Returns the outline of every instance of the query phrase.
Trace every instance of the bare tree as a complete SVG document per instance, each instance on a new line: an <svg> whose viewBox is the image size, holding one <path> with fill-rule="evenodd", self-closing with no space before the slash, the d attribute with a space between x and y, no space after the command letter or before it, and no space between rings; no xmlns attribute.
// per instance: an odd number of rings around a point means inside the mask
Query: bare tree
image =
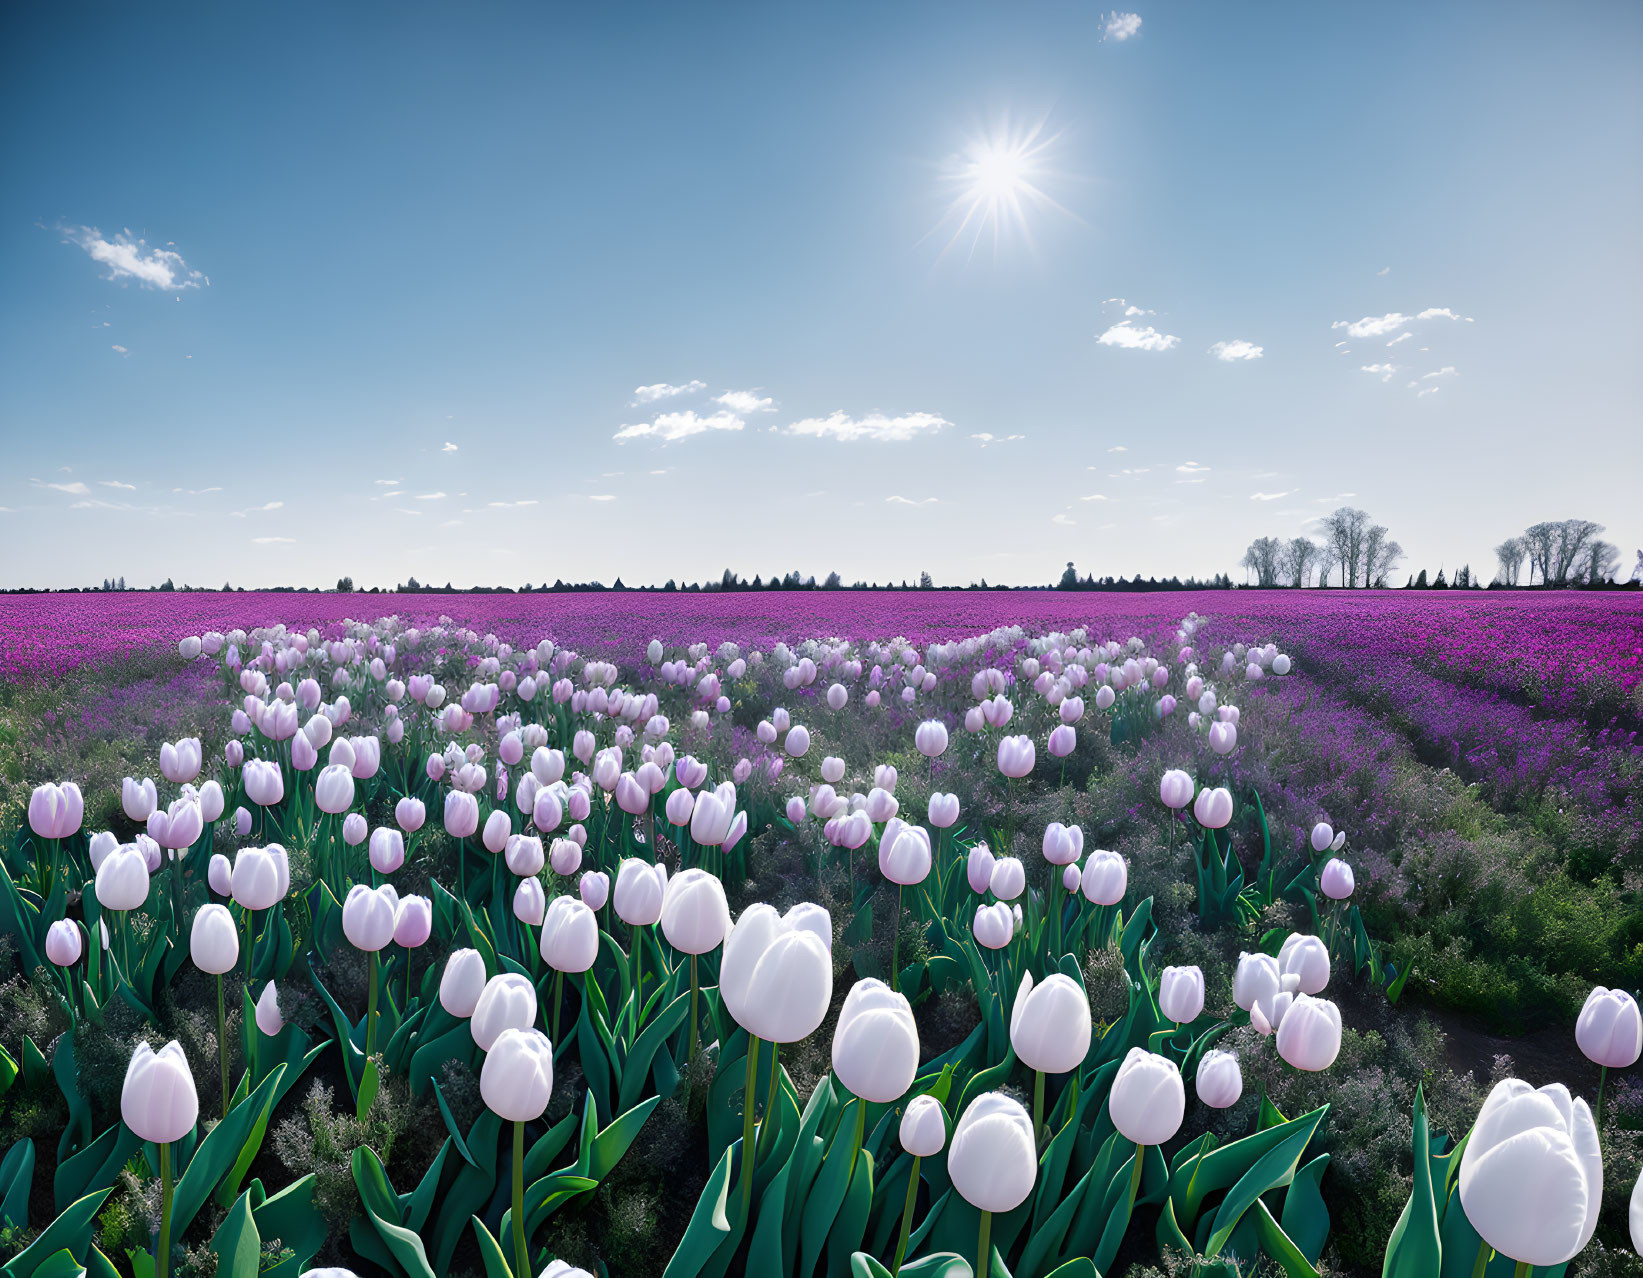
<svg viewBox="0 0 1643 1278"><path fill-rule="evenodd" d="M1376 526L1369 531L1373 534L1373 549L1366 554L1365 575L1365 586L1372 585L1377 588L1386 588L1388 574L1405 555L1398 541L1387 538L1385 526Z"/></svg>
<svg viewBox="0 0 1643 1278"><path fill-rule="evenodd" d="M1542 586L1560 587L1583 578L1582 567L1589 567L1592 544L1604 530L1602 525L1584 519L1567 519L1555 521L1544 521L1527 528L1521 537L1530 561L1530 585L1534 580L1535 569L1539 569Z"/></svg>
<svg viewBox="0 0 1643 1278"><path fill-rule="evenodd" d="M1495 547L1494 552L1497 557L1497 570L1496 581L1505 586L1518 586L1522 564L1527 551L1526 541L1520 537L1512 537L1507 539Z"/></svg>
<svg viewBox="0 0 1643 1278"><path fill-rule="evenodd" d="M1285 543L1279 553L1277 568L1280 579L1297 589L1309 585L1312 571L1320 562L1322 555L1321 548L1308 537L1296 537Z"/></svg>
<svg viewBox="0 0 1643 1278"><path fill-rule="evenodd" d="M1612 580L1619 567L1620 560L1618 548L1610 542L1595 538L1588 546L1585 559L1578 571L1578 576L1588 585L1594 586L1604 584Z"/></svg>
<svg viewBox="0 0 1643 1278"><path fill-rule="evenodd" d="M1250 544L1240 565L1254 573L1257 585L1264 588L1276 586L1279 580L1279 562L1284 546L1278 539L1269 536L1258 538Z"/></svg>
<svg viewBox="0 0 1643 1278"><path fill-rule="evenodd" d="M1359 570L1364 561L1365 537L1371 517L1364 511L1355 508L1340 507L1325 519L1324 526L1332 561L1340 566L1343 587L1358 585ZM1371 579L1367 570L1364 574L1364 584L1368 585Z"/></svg>

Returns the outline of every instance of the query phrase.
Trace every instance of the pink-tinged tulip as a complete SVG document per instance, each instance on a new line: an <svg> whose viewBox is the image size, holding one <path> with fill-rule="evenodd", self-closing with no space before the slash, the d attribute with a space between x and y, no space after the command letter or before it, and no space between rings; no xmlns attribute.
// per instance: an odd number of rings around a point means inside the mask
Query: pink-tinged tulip
<svg viewBox="0 0 1643 1278"><path fill-rule="evenodd" d="M1242 1094L1243 1082L1238 1058L1234 1053L1218 1049L1211 1049L1202 1056L1196 1072L1196 1089L1198 1097L1206 1106L1216 1109L1226 1109L1237 1103Z"/></svg>
<svg viewBox="0 0 1643 1278"><path fill-rule="evenodd" d="M106 856L97 871L94 886L97 901L103 909L124 912L139 908L146 902L150 885L150 873L144 854L134 845L122 845Z"/></svg>
<svg viewBox="0 0 1643 1278"><path fill-rule="evenodd" d="M900 805L891 792L879 787L874 787L867 796L865 811L870 821L876 825L885 823L894 818Z"/></svg>
<svg viewBox="0 0 1643 1278"><path fill-rule="evenodd" d="M466 1019L472 1016L486 984L486 972L483 959L478 950L464 948L451 952L442 975L439 990L440 1003L446 1012L459 1019Z"/></svg>
<svg viewBox="0 0 1643 1278"><path fill-rule="evenodd" d="M971 926L978 945L990 950L1001 950L1013 940L1015 926L1013 912L1007 904L1000 902L978 907Z"/></svg>
<svg viewBox="0 0 1643 1278"><path fill-rule="evenodd" d="M1329 850L1334 837L1334 832L1331 826L1325 822L1318 822L1313 828L1310 835L1310 840L1313 851L1320 854Z"/></svg>
<svg viewBox="0 0 1643 1278"><path fill-rule="evenodd" d="M1283 943L1278 958L1278 964L1281 975L1293 979L1295 983L1292 987L1305 994L1317 994L1327 987L1330 975L1330 960L1327 948L1319 936L1291 933Z"/></svg>
<svg viewBox="0 0 1643 1278"><path fill-rule="evenodd" d="M966 1201L986 1213L1008 1213L1026 1201L1036 1184L1038 1161L1035 1135L1030 1117L1019 1103L1000 1092L987 1092L973 1099L956 1125L946 1160L953 1186Z"/></svg>
<svg viewBox="0 0 1643 1278"><path fill-rule="evenodd" d="M830 1003L832 990L831 921L826 909L801 902L783 915L762 902L746 909L726 939L721 963L720 994L727 1010L747 1032L765 1041L791 1043L807 1037L819 1027Z"/></svg>
<svg viewBox="0 0 1643 1278"><path fill-rule="evenodd" d="M559 838L553 840L548 851L548 863L553 873L565 877L573 876L582 865L583 853L582 847L574 838Z"/></svg>
<svg viewBox="0 0 1643 1278"><path fill-rule="evenodd" d="M404 948L411 949L419 948L430 939L432 927L432 906L429 898L418 895L407 895L399 901L394 927L393 938L394 943Z"/></svg>
<svg viewBox="0 0 1643 1278"><path fill-rule="evenodd" d="M1036 983L1029 971L1023 977L1011 1014L1010 1037L1015 1053L1028 1068L1044 1074L1061 1074L1079 1068L1090 1048L1093 1032L1089 1002L1083 989L1065 974L1057 972Z"/></svg>
<svg viewBox="0 0 1643 1278"><path fill-rule="evenodd" d="M1345 900L1351 896L1355 888L1355 877L1349 864L1338 858L1331 858L1325 865L1320 875L1320 887L1324 895L1332 900Z"/></svg>
<svg viewBox="0 0 1643 1278"><path fill-rule="evenodd" d="M348 941L358 950L375 954L393 941L399 906L399 894L390 884L373 889L364 884L355 884L344 899L342 915L343 929Z"/></svg>
<svg viewBox="0 0 1643 1278"><path fill-rule="evenodd" d="M355 796L354 780L348 768L337 764L328 764L320 773L315 783L315 804L323 812L334 814L345 812L352 806Z"/></svg>
<svg viewBox="0 0 1643 1278"><path fill-rule="evenodd" d="M503 1120L522 1123L535 1121L545 1112L553 1091L553 1052L546 1034L529 1026L510 1028L499 1033L490 1047L481 1071L481 1093L486 1105Z"/></svg>
<svg viewBox="0 0 1643 1278"><path fill-rule="evenodd" d="M707 953L723 943L730 930L731 921L724 889L718 877L698 868L691 868L682 871L667 881L660 921L663 933L671 946L682 953L697 955ZM618 881L618 896L622 891Z"/></svg>
<svg viewBox="0 0 1643 1278"><path fill-rule="evenodd" d="M1127 890L1127 863L1122 856L1114 852L1099 849L1092 852L1085 863L1082 874L1082 890L1086 898L1094 904L1105 906L1117 905L1122 901Z"/></svg>
<svg viewBox="0 0 1643 1278"><path fill-rule="evenodd" d="M667 882L667 872L665 866L659 864L653 865L636 858L626 858L619 867L614 896L616 912L623 921L634 927L652 925L660 921Z"/></svg>
<svg viewBox="0 0 1643 1278"><path fill-rule="evenodd" d="M220 896L230 896L232 891L232 866L228 857L220 852L212 855L208 867L208 886L213 893Z"/></svg>
<svg viewBox="0 0 1643 1278"><path fill-rule="evenodd" d="M1230 791L1223 787L1202 790L1193 804L1194 815L1199 824L1206 829L1220 829L1229 824L1233 816L1234 804Z"/></svg>
<svg viewBox="0 0 1643 1278"><path fill-rule="evenodd" d="M547 862L541 838L527 835L511 835L506 844L504 858L510 872L521 878L530 878L539 874Z"/></svg>
<svg viewBox="0 0 1643 1278"><path fill-rule="evenodd" d="M966 857L966 876L972 891L978 894L985 894L990 888L995 858L986 844L978 844L971 848Z"/></svg>
<svg viewBox="0 0 1643 1278"><path fill-rule="evenodd" d="M557 896L549 905L542 926L539 947L542 958L554 971L578 974L590 969L597 956L599 942L597 921L593 912L586 904L570 896Z"/></svg>
<svg viewBox="0 0 1643 1278"><path fill-rule="evenodd" d="M852 986L841 1009L832 1044L832 1062L835 1075L850 1093L870 1103L887 1104L900 1099L911 1086L919 1066L919 1037L910 1004L906 997L875 978L866 978Z"/></svg>
<svg viewBox="0 0 1643 1278"><path fill-rule="evenodd" d="M988 888L999 901L1013 901L1022 894L1026 887L1025 869L1021 861L1014 857L1002 857L995 859Z"/></svg>
<svg viewBox="0 0 1643 1278"><path fill-rule="evenodd" d="M1024 735L1004 737L998 745L997 762L1000 773L1010 779L1019 779L1031 774L1036 762L1036 751L1031 738Z"/></svg>
<svg viewBox="0 0 1643 1278"><path fill-rule="evenodd" d="M1060 725L1051 731L1047 744L1051 756L1057 758L1065 758L1073 753L1076 748L1076 730L1069 725Z"/></svg>
<svg viewBox="0 0 1643 1278"><path fill-rule="evenodd" d="M945 1111L939 1102L932 1096L925 1094L914 1098L906 1107L899 1126L899 1140L904 1150L916 1158L934 1157L945 1147L947 1135Z"/></svg>
<svg viewBox="0 0 1643 1278"><path fill-rule="evenodd" d="M1184 1115L1185 1091L1179 1070L1172 1060L1133 1046L1120 1067L1108 1096L1109 1114L1121 1135L1139 1145L1160 1145L1171 1139L1179 1129Z"/></svg>
<svg viewBox="0 0 1643 1278"><path fill-rule="evenodd" d="M221 975L234 969L239 959L239 933L232 915L226 906L219 904L208 904L201 907L194 916L190 938L190 958L202 972L213 975Z"/></svg>
<svg viewBox="0 0 1643 1278"><path fill-rule="evenodd" d="M719 846L724 842L734 816L736 793L734 784L722 782L714 791L703 790L697 795L691 820L691 837L699 846Z"/></svg>
<svg viewBox="0 0 1643 1278"><path fill-rule="evenodd" d="M1577 1045L1588 1059L1604 1068L1630 1069L1643 1053L1643 1017L1632 995L1623 990L1597 986L1590 993L1578 1018L1575 1033Z"/></svg>
<svg viewBox="0 0 1643 1278"><path fill-rule="evenodd" d="M506 812L501 810L494 810L486 820L482 836L482 845L495 856L505 851L508 840L512 833L510 818Z"/></svg>
<svg viewBox="0 0 1643 1278"><path fill-rule="evenodd" d="M280 1033L285 1023L279 1009L278 992L275 983L271 979L264 988L255 1005L254 1018L259 1031L264 1035L271 1037Z"/></svg>
<svg viewBox="0 0 1643 1278"><path fill-rule="evenodd" d="M886 827L879 844L878 855L880 873L890 882L903 886L915 885L924 881L932 867L932 853L928 832L921 827L909 825L894 817Z"/></svg>
<svg viewBox="0 0 1643 1278"><path fill-rule="evenodd" d="M473 795L459 790L453 790L446 793L444 804L444 825L447 833L453 838L464 839L476 834L479 824L479 810L477 801Z"/></svg>
<svg viewBox="0 0 1643 1278"><path fill-rule="evenodd" d="M936 718L920 723L915 730L915 746L920 753L931 759L937 758L945 752L949 744L949 736L946 724Z"/></svg>
<svg viewBox="0 0 1643 1278"><path fill-rule="evenodd" d="M200 771L202 764L201 744L199 738L185 738L175 743L163 743L161 748L160 769L164 778L174 784L181 784L193 781Z"/></svg>
<svg viewBox="0 0 1643 1278"><path fill-rule="evenodd" d="M1192 1022L1202 1013L1205 1002L1205 983L1202 971L1198 966L1171 966L1164 969L1161 975L1158 996L1159 1009L1166 1018L1180 1025Z"/></svg>
<svg viewBox="0 0 1643 1278"><path fill-rule="evenodd" d="M489 979L479 997L470 1022L470 1030L476 1044L487 1053L504 1032L510 1029L526 1029L534 1025L537 1012L537 1000L535 990L528 978L517 973L504 973Z"/></svg>
<svg viewBox="0 0 1643 1278"><path fill-rule="evenodd" d="M265 807L278 805L284 799L284 788L283 775L279 765L271 761L253 759L245 764L242 773L242 781L247 798L255 804Z"/></svg>
<svg viewBox="0 0 1643 1278"><path fill-rule="evenodd" d="M381 757L380 739L375 736L365 736L350 739L354 752L352 775L358 780L367 780L375 776L380 769Z"/></svg>
<svg viewBox="0 0 1643 1278"><path fill-rule="evenodd" d="M1171 769L1164 773L1160 782L1160 799L1168 807L1177 811L1186 807L1192 800L1195 786L1192 777L1187 773L1179 769Z"/></svg>
<svg viewBox="0 0 1643 1278"><path fill-rule="evenodd" d="M361 813L350 812L344 819L342 833L345 844L351 847L358 846L366 841L368 834L368 824Z"/></svg>
<svg viewBox="0 0 1643 1278"><path fill-rule="evenodd" d="M1240 956L1234 979L1233 996L1235 1004L1248 1013L1259 1004L1269 1003L1283 988L1282 976L1276 959L1268 954L1243 952Z"/></svg>
<svg viewBox="0 0 1643 1278"><path fill-rule="evenodd" d="M1052 822L1046 828L1042 841L1043 855L1048 862L1055 865L1068 865L1078 860L1083 854L1084 838L1082 828L1076 825L1069 827L1060 822Z"/></svg>
<svg viewBox="0 0 1643 1278"><path fill-rule="evenodd" d="M83 939L79 928L72 920L62 919L52 924L47 932L45 950L48 961L59 967L69 967L78 962L83 952Z"/></svg>
<svg viewBox="0 0 1643 1278"><path fill-rule="evenodd" d="M784 748L787 754L795 759L801 757L808 751L810 744L810 737L807 729L802 725L795 725L788 732L784 741Z"/></svg>
<svg viewBox="0 0 1643 1278"><path fill-rule="evenodd" d="M1208 743L1212 751L1221 755L1229 754L1237 745L1237 730L1235 725L1229 722L1217 722L1210 725L1208 736Z"/></svg>
<svg viewBox="0 0 1643 1278"><path fill-rule="evenodd" d="M31 830L40 838L65 839L78 832L82 824L84 807L81 792L77 784L71 781L60 784L46 783L33 789L28 808L28 819Z"/></svg>
<svg viewBox="0 0 1643 1278"><path fill-rule="evenodd" d="M155 784L151 779L146 778L140 783L127 776L122 783L122 808L128 818L134 822L141 824L146 823L148 816L157 809L158 802Z"/></svg>
<svg viewBox="0 0 1643 1278"><path fill-rule="evenodd" d="M318 763L318 751L304 734L298 733L292 739L292 762L294 770L302 772L311 771Z"/></svg>
<svg viewBox="0 0 1643 1278"><path fill-rule="evenodd" d="M396 873L403 865L405 858L404 838L400 831L391 827L381 826L370 833L368 852L370 863L377 872L384 874Z"/></svg>
<svg viewBox="0 0 1643 1278"><path fill-rule="evenodd" d="M251 910L272 909L284 896L280 866L271 849L242 848L236 854L229 884L229 892L240 907Z"/></svg>
<svg viewBox="0 0 1643 1278"><path fill-rule="evenodd" d="M1339 1011L1332 1002L1303 993L1295 996L1277 1027L1277 1046L1280 1056L1297 1069L1315 1072L1327 1069L1335 1060L1340 1050L1342 1029Z"/></svg>
<svg viewBox="0 0 1643 1278"><path fill-rule="evenodd" d="M540 926L545 916L547 903L541 883L537 878L525 878L520 881L513 897L513 911L516 918L522 922L531 926Z"/></svg>
<svg viewBox="0 0 1643 1278"><path fill-rule="evenodd" d="M592 910L596 912L604 907L609 899L610 883L608 874L601 872L589 872L583 874L578 881L578 891L584 903Z"/></svg>
<svg viewBox="0 0 1643 1278"><path fill-rule="evenodd" d="M1496 1085L1486 1099L1463 1152L1457 1185L1466 1217L1486 1243L1502 1256L1530 1266L1559 1266L1583 1251L1594 1233L1602 1198L1603 1166L1596 1125L1584 1100L1572 1097L1561 1083L1535 1090L1519 1079L1506 1079Z"/></svg>
<svg viewBox="0 0 1643 1278"><path fill-rule="evenodd" d="M633 772L622 772L618 778L615 788L615 799L619 808L630 815L639 815L647 811L650 805L650 793L639 781Z"/></svg>
<svg viewBox="0 0 1643 1278"><path fill-rule="evenodd" d="M117 837L110 831L100 831L90 837L88 845L88 855L93 872L100 868L104 859L120 845Z"/></svg>
<svg viewBox="0 0 1643 1278"><path fill-rule="evenodd" d="M827 689L826 698L828 706L835 711L842 710L848 701L848 689L840 683L834 683Z"/></svg>
<svg viewBox="0 0 1643 1278"><path fill-rule="evenodd" d="M173 1040L156 1053L146 1041L139 1043L130 1061L121 1094L121 1115L127 1127L141 1139L163 1145L182 1139L194 1130L198 1117L198 1099L189 1065L179 1044Z"/></svg>
<svg viewBox="0 0 1643 1278"><path fill-rule="evenodd" d="M960 804L956 794L937 792L933 792L930 797L927 810L929 824L939 829L948 829L957 823L960 813Z"/></svg>
<svg viewBox="0 0 1643 1278"><path fill-rule="evenodd" d="M681 787L669 795L665 805L666 819L674 826L682 827L690 823L695 803L694 797L690 791Z"/></svg>

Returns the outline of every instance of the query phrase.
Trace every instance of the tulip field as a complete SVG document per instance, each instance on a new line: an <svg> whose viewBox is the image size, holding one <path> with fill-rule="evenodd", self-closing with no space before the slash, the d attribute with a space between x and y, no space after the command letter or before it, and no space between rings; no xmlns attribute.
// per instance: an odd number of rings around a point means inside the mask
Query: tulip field
<svg viewBox="0 0 1643 1278"><path fill-rule="evenodd" d="M1637 593L1256 591L1115 595L1042 592L417 595L169 593L0 597L0 1277L338 1274L480 1278L1118 1278L1383 1275L1387 1278L1548 1278L1643 1274L1643 1018L1634 994L1643 983L1643 601Z"/></svg>

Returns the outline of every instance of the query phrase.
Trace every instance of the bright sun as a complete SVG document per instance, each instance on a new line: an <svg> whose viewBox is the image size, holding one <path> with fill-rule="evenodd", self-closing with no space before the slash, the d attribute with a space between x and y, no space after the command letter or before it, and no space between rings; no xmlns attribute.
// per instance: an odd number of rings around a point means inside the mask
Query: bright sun
<svg viewBox="0 0 1643 1278"><path fill-rule="evenodd" d="M932 235L952 226L952 233L942 250L944 254L967 239L969 257L984 240L991 240L995 254L1003 238L1017 234L1031 244L1030 213L1044 206L1066 212L1044 189L1042 183L1053 175L1048 163L1059 134L1046 135L1043 121L1029 128L1015 128L1006 121L988 133L974 138L948 162L943 175L944 184L954 191L946 212Z"/></svg>

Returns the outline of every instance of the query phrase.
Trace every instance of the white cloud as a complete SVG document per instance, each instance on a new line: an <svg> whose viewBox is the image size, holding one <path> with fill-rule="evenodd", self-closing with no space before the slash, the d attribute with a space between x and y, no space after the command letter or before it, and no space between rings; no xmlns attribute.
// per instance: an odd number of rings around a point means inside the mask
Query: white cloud
<svg viewBox="0 0 1643 1278"><path fill-rule="evenodd" d="M256 507L230 512L233 517L245 518L249 513L262 513L282 509L285 503L283 501L275 500Z"/></svg>
<svg viewBox="0 0 1643 1278"><path fill-rule="evenodd" d="M1273 493L1257 492L1250 495L1250 501L1267 502L1277 500L1290 495L1297 490L1287 490L1280 492Z"/></svg>
<svg viewBox="0 0 1643 1278"><path fill-rule="evenodd" d="M1058 525L1067 526L1076 526L1076 521L1072 519L1063 513L1057 513L1052 517L1051 522Z"/></svg>
<svg viewBox="0 0 1643 1278"><path fill-rule="evenodd" d="M659 438L664 442L672 442L711 431L741 431L745 424L742 418L727 410L721 410L704 417L692 410L683 410L659 414L653 422L624 425L612 437L618 441L647 437Z"/></svg>
<svg viewBox="0 0 1643 1278"><path fill-rule="evenodd" d="M706 383L698 380L694 380L681 385L661 383L637 387L634 392L634 404L639 405L646 404L681 395L698 393L706 388Z"/></svg>
<svg viewBox="0 0 1643 1278"><path fill-rule="evenodd" d="M1432 386L1421 390L1417 394L1417 398L1423 398L1437 393L1443 388L1440 386Z"/></svg>
<svg viewBox="0 0 1643 1278"><path fill-rule="evenodd" d="M1127 447L1122 445L1116 445L1105 450L1109 453L1123 453L1128 451Z"/></svg>
<svg viewBox="0 0 1643 1278"><path fill-rule="evenodd" d="M892 495L886 498L887 503L918 507L936 503L938 499L932 496L921 500L912 499L899 495Z"/></svg>
<svg viewBox="0 0 1643 1278"><path fill-rule="evenodd" d="M1388 348L1397 346L1403 342L1413 339L1414 335L1411 331L1406 330L1385 344Z"/></svg>
<svg viewBox="0 0 1643 1278"><path fill-rule="evenodd" d="M119 344L113 344L111 348L114 351L125 355L129 354L128 348Z"/></svg>
<svg viewBox="0 0 1643 1278"><path fill-rule="evenodd" d="M616 500L616 496L612 494L598 494L594 495L589 495L588 500L599 502L607 502Z"/></svg>
<svg viewBox="0 0 1643 1278"><path fill-rule="evenodd" d="M1025 438L1025 434L1012 434L1004 436L996 436L988 432L969 435L969 439L978 441L983 448L994 443L1016 442Z"/></svg>
<svg viewBox="0 0 1643 1278"><path fill-rule="evenodd" d="M1389 363L1378 363L1361 366L1361 371L1376 375L1383 383L1389 382L1397 370L1397 366Z"/></svg>
<svg viewBox="0 0 1643 1278"><path fill-rule="evenodd" d="M416 495L415 499L421 501L432 501L445 499L448 495L443 491L435 491L435 492Z"/></svg>
<svg viewBox="0 0 1643 1278"><path fill-rule="evenodd" d="M135 491L135 485L116 480L98 480L100 486L116 489Z"/></svg>
<svg viewBox="0 0 1643 1278"><path fill-rule="evenodd" d="M1115 11L1107 15L1104 30L1104 38L1119 42L1123 42L1137 35L1142 25L1142 18L1138 13Z"/></svg>
<svg viewBox="0 0 1643 1278"><path fill-rule="evenodd" d="M252 544L261 545L294 544L294 538L279 536L263 536L250 539Z"/></svg>
<svg viewBox="0 0 1643 1278"><path fill-rule="evenodd" d="M222 486L210 486L205 488L195 489L173 488L173 493L178 493L186 495L200 495L222 491Z"/></svg>
<svg viewBox="0 0 1643 1278"><path fill-rule="evenodd" d="M203 273L190 268L179 254L168 249L150 249L142 238L133 238L128 229L108 240L95 228L83 227L67 228L68 241L79 246L95 261L107 268L105 278L110 280L135 279L141 286L177 292L210 283Z"/></svg>
<svg viewBox="0 0 1643 1278"><path fill-rule="evenodd" d="M403 482L401 479L378 479L373 482L378 486L388 487L392 488Z"/></svg>
<svg viewBox="0 0 1643 1278"><path fill-rule="evenodd" d="M539 504L539 499L523 499L514 501L491 501L487 503L487 507L500 509L532 507Z"/></svg>
<svg viewBox="0 0 1643 1278"><path fill-rule="evenodd" d="M1391 268L1390 266L1386 266L1380 269L1375 273L1380 277L1386 277L1390 272Z"/></svg>
<svg viewBox="0 0 1643 1278"><path fill-rule="evenodd" d="M756 390L733 390L712 398L712 402L720 404L733 413L742 416L747 416L757 412L765 412L774 411L775 405L773 398L758 395Z"/></svg>
<svg viewBox="0 0 1643 1278"><path fill-rule="evenodd" d="M34 486L58 491L69 495L82 496L89 495L91 489L82 481L58 482L41 481L37 480L31 480Z"/></svg>
<svg viewBox="0 0 1643 1278"><path fill-rule="evenodd" d="M396 507L391 509L396 513L401 513L406 515L421 518L424 512L416 509Z"/></svg>
<svg viewBox="0 0 1643 1278"><path fill-rule="evenodd" d="M1413 316L1398 312L1390 312L1378 317L1367 316L1355 321L1340 320L1332 323L1331 329L1345 329L1349 336L1357 338L1386 336L1400 331L1414 323L1439 318L1472 323L1472 318L1462 316L1447 307L1426 308Z"/></svg>
<svg viewBox="0 0 1643 1278"><path fill-rule="evenodd" d="M1434 318L1446 318L1451 320L1469 323L1475 322L1472 317L1465 317L1446 307L1441 308L1428 308L1418 313L1416 320L1426 320Z"/></svg>
<svg viewBox="0 0 1643 1278"><path fill-rule="evenodd" d="M1139 329L1127 319L1110 327L1097 338L1099 344L1118 348L1151 351L1166 351L1179 344L1178 336L1161 333L1150 325Z"/></svg>
<svg viewBox="0 0 1643 1278"><path fill-rule="evenodd" d="M1424 374L1422 380L1427 380L1440 377L1456 375L1456 368L1453 366L1445 366L1437 370Z"/></svg>
<svg viewBox="0 0 1643 1278"><path fill-rule="evenodd" d="M446 441L442 447L441 452L446 453L453 453L459 451L458 447L454 442Z"/></svg>
<svg viewBox="0 0 1643 1278"><path fill-rule="evenodd" d="M1199 474L1207 472L1212 468L1201 465L1195 461L1189 461L1176 467L1177 472L1187 474Z"/></svg>
<svg viewBox="0 0 1643 1278"><path fill-rule="evenodd" d="M1217 359L1226 362L1250 361L1263 358L1264 348L1243 339L1217 341L1209 350Z"/></svg>
<svg viewBox="0 0 1643 1278"><path fill-rule="evenodd" d="M1105 495L1098 493L1094 493L1080 498L1081 501L1088 502L1103 502L1109 500Z"/></svg>
<svg viewBox="0 0 1643 1278"><path fill-rule="evenodd" d="M807 418L789 425L786 429L789 433L804 436L829 437L848 442L863 439L885 442L904 442L952 425L950 421L934 413L917 412L891 418L878 412L859 419L848 416L840 409L825 418Z"/></svg>

